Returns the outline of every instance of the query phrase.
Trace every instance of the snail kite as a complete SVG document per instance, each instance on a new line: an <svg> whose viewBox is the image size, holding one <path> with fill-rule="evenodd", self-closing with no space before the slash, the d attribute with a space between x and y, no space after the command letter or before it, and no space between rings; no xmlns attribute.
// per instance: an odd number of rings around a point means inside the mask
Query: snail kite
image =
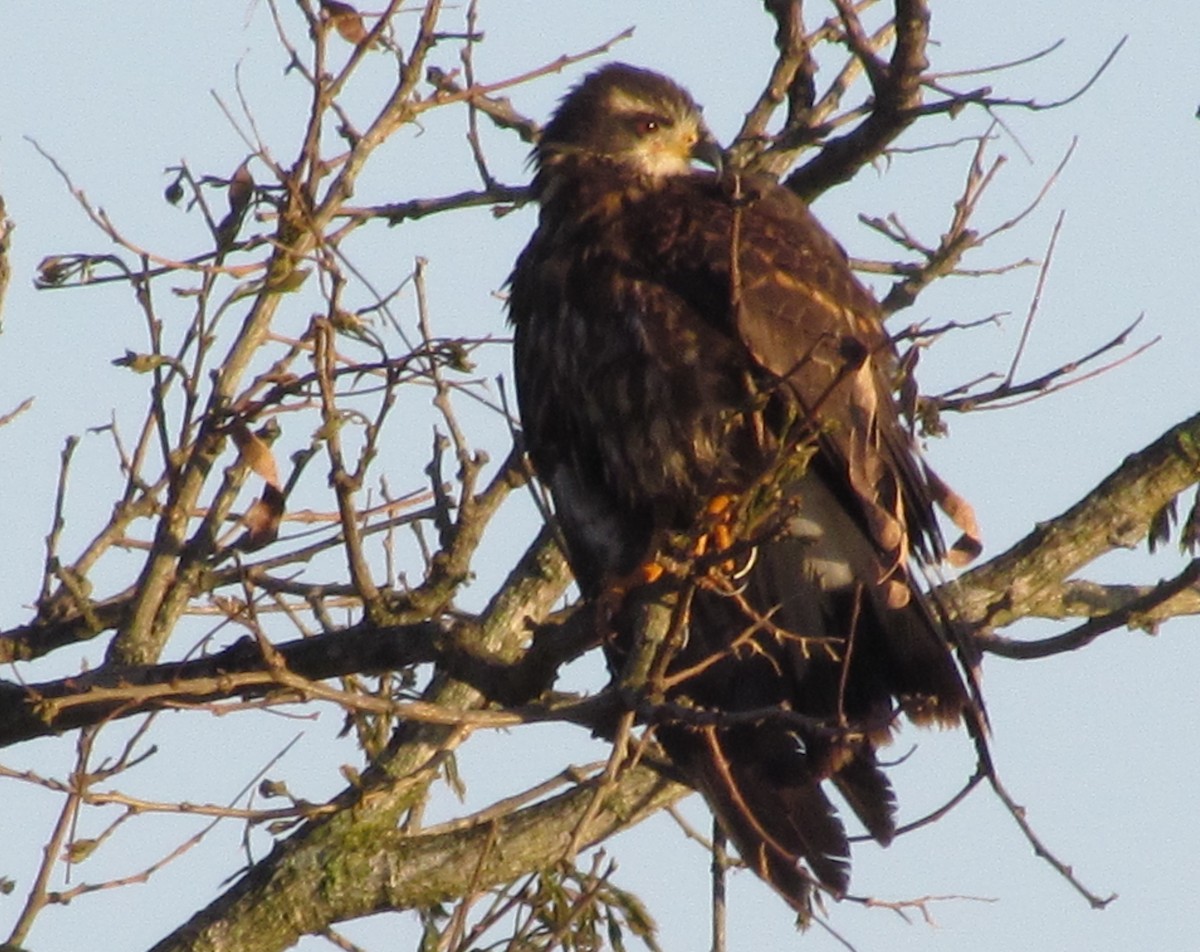
<svg viewBox="0 0 1200 952"><path fill-rule="evenodd" d="M814 887L840 897L849 885L847 832L821 785L831 783L875 839L886 844L895 832L895 797L875 757L900 717L947 726L980 716L950 647L946 625L915 583L912 565L945 556L933 507L953 509L969 524L969 510L919 461L894 399L895 353L875 301L852 274L845 255L796 195L769 179L692 169L694 158L719 168L721 155L689 93L659 74L615 63L590 74L565 97L536 145L533 190L540 205L539 225L511 275L510 317L515 330L515 375L524 437L534 468L551 493L572 568L584 597L609 604L608 660L616 674L640 642L633 613L622 608L632 583L692 560L683 631L658 682L677 717L660 722L655 734L680 777L702 793L746 863L804 914Z"/></svg>

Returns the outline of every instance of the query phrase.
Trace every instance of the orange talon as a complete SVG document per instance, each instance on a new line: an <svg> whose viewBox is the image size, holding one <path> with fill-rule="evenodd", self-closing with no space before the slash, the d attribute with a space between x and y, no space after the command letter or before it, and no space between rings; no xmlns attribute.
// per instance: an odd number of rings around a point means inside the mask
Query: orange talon
<svg viewBox="0 0 1200 952"><path fill-rule="evenodd" d="M730 548L736 542L731 524L736 497L729 494L717 494L706 503L705 512L711 523L709 529L698 539L694 548L694 555L701 556L710 551L721 552ZM735 567L733 562L728 562L719 567L723 570L732 573Z"/></svg>
<svg viewBox="0 0 1200 952"><path fill-rule="evenodd" d="M733 534L729 527L729 517L736 498L729 494L720 494L710 498L705 507L705 514L712 523L710 530L702 534L694 544L692 554L697 557L705 555L711 548L718 552L729 547L733 541Z"/></svg>

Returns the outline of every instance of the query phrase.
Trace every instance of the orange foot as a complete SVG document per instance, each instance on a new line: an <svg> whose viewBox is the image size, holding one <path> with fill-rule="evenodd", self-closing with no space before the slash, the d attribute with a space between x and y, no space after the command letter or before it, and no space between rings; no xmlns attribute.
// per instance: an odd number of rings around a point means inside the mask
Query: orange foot
<svg viewBox="0 0 1200 952"><path fill-rule="evenodd" d="M708 527L694 545L694 556L699 557L710 553L720 559L711 562L705 582L707 586L728 594L741 591L741 583L755 561L757 550L752 547L747 551L733 552L737 540L733 526L736 497L728 494L721 494L712 498L706 506L705 515Z"/></svg>
<svg viewBox="0 0 1200 952"><path fill-rule="evenodd" d="M700 556L711 550L721 552L731 547L734 541L733 531L730 524L733 517L733 508L736 498L729 494L720 494L710 499L705 508L705 514L710 524L709 528L697 541L694 554Z"/></svg>
<svg viewBox="0 0 1200 952"><path fill-rule="evenodd" d="M639 565L632 571L609 582L597 601L598 620L607 628L622 606L627 595L635 589L655 582L665 574L667 568L652 558Z"/></svg>

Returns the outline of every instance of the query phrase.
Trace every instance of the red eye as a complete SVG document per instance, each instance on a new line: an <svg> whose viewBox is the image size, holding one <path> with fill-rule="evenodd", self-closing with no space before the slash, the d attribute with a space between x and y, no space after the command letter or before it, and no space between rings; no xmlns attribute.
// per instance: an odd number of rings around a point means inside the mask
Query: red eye
<svg viewBox="0 0 1200 952"><path fill-rule="evenodd" d="M630 115L627 120L631 129L640 137L650 136L662 130L672 128L674 124L672 120L662 114L646 111Z"/></svg>

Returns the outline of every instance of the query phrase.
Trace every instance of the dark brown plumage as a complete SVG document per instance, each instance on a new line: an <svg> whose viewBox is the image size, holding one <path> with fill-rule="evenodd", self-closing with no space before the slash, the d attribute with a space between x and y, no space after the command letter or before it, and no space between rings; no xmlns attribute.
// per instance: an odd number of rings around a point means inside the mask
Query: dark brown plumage
<svg viewBox="0 0 1200 952"><path fill-rule="evenodd" d="M517 389L526 444L536 470L551 492L573 568L584 596L594 599L686 537L731 546L696 586L689 608L686 641L666 671L695 673L672 682L667 698L718 712L769 712L755 722L710 729L679 722L659 726L657 736L682 777L703 793L747 864L804 912L814 883L840 896L848 885L849 851L845 832L821 785L833 782L874 838L886 844L894 833L894 796L874 756L901 711L921 723L955 724L975 711L940 623L911 578L910 559L935 560L944 553L933 510L944 489L918 462L891 395L894 351L873 298L853 277L844 254L795 195L771 181L694 171L690 159L718 155L691 96L665 77L617 63L593 73L570 92L543 133L535 154L539 225L510 279ZM618 671L637 634L618 610L608 660Z"/></svg>

